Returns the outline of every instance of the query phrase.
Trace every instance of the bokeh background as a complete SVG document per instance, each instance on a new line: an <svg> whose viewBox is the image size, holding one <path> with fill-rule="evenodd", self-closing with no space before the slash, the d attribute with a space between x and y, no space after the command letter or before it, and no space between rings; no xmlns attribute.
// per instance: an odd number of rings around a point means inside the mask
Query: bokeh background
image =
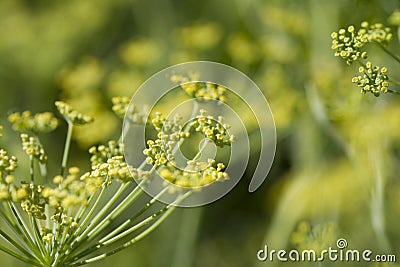
<svg viewBox="0 0 400 267"><path fill-rule="evenodd" d="M400 5L398 0L340 0L336 1L316 0L216 0L193 1L169 0L80 0L62 1L40 0L0 0L0 124L5 126L2 146L23 158L18 135L12 132L7 122L7 115L14 111L30 110L34 112L55 111L54 101L60 99L68 102L79 110L96 116L96 123L75 131L70 164L88 168L88 147L119 136L122 122L111 112L111 96L132 96L139 85L154 73L173 64L195 60L209 60L228 64L244 72L257 83L267 98L275 118L278 136L276 159L267 180L259 190L251 194L247 192L249 178L244 177L234 190L222 199L206 207L180 209L152 234L134 246L93 266L199 267L204 266L234 267L261 266L356 266L356 263L300 263L258 262L256 254L265 244L274 249L309 248L322 249L334 244L339 237L346 237L350 248L370 249L376 253L400 254L400 182L399 178L400 136L400 98L388 95L377 98L362 94L350 81L356 67L348 67L332 55L330 33L350 24L358 25L365 20L389 25L388 18ZM60 164L66 126L62 125L57 131L41 137L48 150L50 172L55 173ZM376 62L388 66L390 75L396 76L398 69L386 55L372 47L370 53ZM4 254L0 254L1 266L25 266ZM393 28L395 37L389 49L399 53L397 29ZM359 266L399 266L394 264L360 263Z"/></svg>

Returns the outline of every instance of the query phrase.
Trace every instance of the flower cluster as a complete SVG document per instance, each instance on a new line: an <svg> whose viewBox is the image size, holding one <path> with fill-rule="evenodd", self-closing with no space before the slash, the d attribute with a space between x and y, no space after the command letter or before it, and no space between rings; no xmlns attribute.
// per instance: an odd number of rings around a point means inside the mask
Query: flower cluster
<svg viewBox="0 0 400 267"><path fill-rule="evenodd" d="M82 125L90 123L94 120L91 116L80 113L75 110L69 105L64 102L60 101L55 101L55 105L58 110L64 117L67 122L76 125Z"/></svg>
<svg viewBox="0 0 400 267"><path fill-rule="evenodd" d="M389 27L384 27L382 23L369 24L369 23L365 21L361 23L361 28L358 32L363 35L367 38L369 42L375 42L386 46L393 37L393 33L392 35L391 30Z"/></svg>
<svg viewBox="0 0 400 267"><path fill-rule="evenodd" d="M3 149L0 149L0 175L2 178L5 174L9 174L13 172L14 172L18 165L17 162L17 158L14 156L12 156L8 155L7 151Z"/></svg>
<svg viewBox="0 0 400 267"><path fill-rule="evenodd" d="M355 61L359 58L367 58L367 52L361 52L360 49L368 42L368 38L363 34L359 32L355 32L354 26L350 26L346 29L341 29L337 32L333 32L331 35L332 41L332 49L335 50L335 56L340 57L345 60L348 65Z"/></svg>
<svg viewBox="0 0 400 267"><path fill-rule="evenodd" d="M147 106L144 106L141 110L134 104L130 104L130 101L128 97L113 97L112 100L113 105L112 109L116 115L122 119L124 119L126 115L127 117L130 121L130 122L138 124L145 124L147 119L146 113L147 114L148 113Z"/></svg>
<svg viewBox="0 0 400 267"><path fill-rule="evenodd" d="M198 81L198 75L194 74L190 74L189 77L182 76L178 75L171 75L171 81L178 84L190 97L195 98L199 98L206 101L211 99L216 100L223 102L226 102L226 98L225 94L227 90L226 88L220 85L210 82L202 82Z"/></svg>
<svg viewBox="0 0 400 267"><path fill-rule="evenodd" d="M68 129L61 166L60 174L49 180L46 165L48 159L45 150L36 134L54 129L58 123L51 113L43 113L31 116L29 112L11 114L10 119L16 131L32 131L33 135L21 133L22 148L29 156L29 165L30 183L15 178L13 173L17 166L17 157L9 156L6 150L0 148L0 201L4 204L4 209L0 213L0 218L10 227L5 230L18 234L26 243L26 248L18 245L18 241L7 239L15 248L11 255L33 266L77 266L101 259L98 255L93 257L99 247L106 249L106 253L114 254L115 246L118 250L135 243L138 236L147 234L166 218L174 209L174 205L167 205L143 220L141 215L156 202L154 197L125 221L121 222L119 216L131 206L144 190L142 186L147 186L153 172L158 171L168 184L159 194L176 193L174 203L178 203L194 191L215 181L223 181L228 179L224 164L211 159L206 162L198 160L201 151L181 169L176 168L174 154L183 142L191 138L191 133L196 132L202 133L204 137L214 141L218 147L230 145L234 138L228 134L228 125L223 124L223 117L215 119L204 111L185 127L180 122L182 117L177 115L170 119L163 117L161 113L155 113L150 121L157 132L157 138L147 141L148 146L143 152L148 158L137 168L132 167L125 161L123 143L111 141L104 145L93 146L89 149L91 169L82 174L78 167L68 167L68 158L73 126L90 123L93 119L72 109L68 104L58 101L56 107L68 123ZM139 123L145 122L141 113L134 109L128 110L129 102L127 98L113 99L114 111L121 116L126 113ZM136 236L126 244L121 238L134 231ZM40 164L40 171L34 171L36 159ZM145 226L140 233L135 232ZM153 165L150 170L146 164ZM170 184L176 185L182 188L174 187ZM39 175L41 179L35 177Z"/></svg>
<svg viewBox="0 0 400 267"><path fill-rule="evenodd" d="M68 174L65 178L59 175L58 175L53 178L53 183L58 186L54 188L46 187L42 192L42 196L46 198L49 205L57 209L67 211L72 207L76 207L83 206L87 204L87 200L91 193L96 193L87 190L87 186L85 182L81 181L79 174L80 170L76 167L70 167L68 173Z"/></svg>
<svg viewBox="0 0 400 267"><path fill-rule="evenodd" d="M28 136L28 134L21 134L22 143L22 147L23 149L27 154L28 155L33 157L39 160L39 162L43 164L47 162L47 156L44 149L42 145L37 138Z"/></svg>
<svg viewBox="0 0 400 267"><path fill-rule="evenodd" d="M211 140L219 147L229 146L234 140L234 135L229 136L227 130L229 126L223 123L223 119L221 116L216 121L213 116L206 116L206 110L200 110L200 114L189 125L189 127L183 127L179 124L180 116L178 115L171 120L164 118L160 113L156 113L155 117L152 121L154 127L158 132L157 139L147 141L148 148L144 149L144 153L147 157L146 162L158 168L159 175L167 181L178 186L194 189L207 185L215 181L222 181L228 179L228 174L224 172L225 167L223 163L216 163L215 160L209 159L208 162L197 161L195 156L194 160L189 160L185 168L177 168L174 157L174 151L182 141L189 140L191 136L191 132L199 132L203 134L205 138Z"/></svg>
<svg viewBox="0 0 400 267"><path fill-rule="evenodd" d="M223 117L220 116L216 121L213 116L206 116L206 110L200 110L200 115L196 116L195 120L191 123L191 127L197 132L201 132L205 138L212 140L217 146L222 148L226 145L230 145L235 139L235 135L229 135L227 130L231 127L228 125L223 123Z"/></svg>
<svg viewBox="0 0 400 267"><path fill-rule="evenodd" d="M224 172L225 166L222 162L215 165L215 160L209 159L208 162L197 162L191 160L187 162L187 166L184 170L178 169L170 163L164 167L159 170L159 175L167 181L178 186L187 188L196 189L210 184L216 181L223 181L228 179L228 174Z"/></svg>
<svg viewBox="0 0 400 267"><path fill-rule="evenodd" d="M348 65L360 58L365 59L367 58L367 52L360 50L364 45L370 42L374 42L384 46L386 46L393 36L389 27L384 27L381 23L371 24L367 22L363 22L360 29L356 31L354 26L350 26L346 29L341 28L338 32L334 32L331 34L332 42L332 49L335 50L335 56L340 57L345 60Z"/></svg>
<svg viewBox="0 0 400 267"><path fill-rule="evenodd" d="M88 178L92 179L91 186L100 187L108 178L107 184L110 184L112 180L110 179L114 178L118 181L124 183L131 182L135 180L143 178L148 176L148 172L143 170L134 168L129 166L125 161L124 156L124 147L122 143L118 143L112 140L107 143L107 146L103 145L98 146L94 146L89 149L89 153L92 155L90 159L92 167L92 171L84 174L81 178L81 180L88 181Z"/></svg>
<svg viewBox="0 0 400 267"><path fill-rule="evenodd" d="M357 32L353 26L350 26L346 29L341 29L337 32L333 32L331 35L332 39L332 49L335 50L335 55L344 59L349 66L352 62L357 61L362 66L358 69L360 74L352 78L352 82L361 88L361 92L364 93L371 92L374 96L378 96L382 93L388 93L386 92L397 93L394 91L389 89L389 82L398 85L398 83L390 79L387 74L388 69L385 67L374 66L370 61L366 62L360 59L367 59L367 52L360 50L366 43L376 43L381 49L392 57L397 61L400 62L400 58L395 55L391 52L386 47L393 36L391 29L379 23L371 24L367 22L362 22L361 27Z"/></svg>
<svg viewBox="0 0 400 267"><path fill-rule="evenodd" d="M146 160L148 164L151 164L156 166L165 165L167 164L168 160L173 160L173 150L180 138L188 137L190 135L180 135L179 133L182 127L179 123L181 118L179 115L175 116L172 120L168 120L163 117L161 113L157 112L152 120L152 125L158 132L156 140L148 140L147 143L148 147L142 152L147 156Z"/></svg>
<svg viewBox="0 0 400 267"><path fill-rule="evenodd" d="M356 84L361 88L361 92L365 94L365 93L370 92L374 94L375 96L379 96L381 92L383 93L387 93L389 84L388 82L387 69L386 67L373 66L371 62L367 62L365 66L360 67L359 70L360 75L353 77L352 82Z"/></svg>
<svg viewBox="0 0 400 267"><path fill-rule="evenodd" d="M17 196L12 198L14 202L21 201L21 208L29 215L33 215L36 219L40 219L42 220L46 219L45 210L46 200L42 196L42 191L45 187L41 185L29 184L21 184L23 185L15 190L12 186L11 195L13 195L15 191Z"/></svg>
<svg viewBox="0 0 400 267"><path fill-rule="evenodd" d="M8 119L12 126L14 130L19 131L29 131L37 133L50 132L57 128L58 124L58 121L54 114L50 112L39 113L32 115L30 111L25 111L21 113L16 112L9 115Z"/></svg>
<svg viewBox="0 0 400 267"><path fill-rule="evenodd" d="M107 160L115 156L123 156L124 154L124 147L123 143L117 142L113 140L111 140L106 144L108 145L104 145L94 146L89 149L89 153L91 154L91 158L90 159L92 166L108 162L107 161Z"/></svg>
<svg viewBox="0 0 400 267"><path fill-rule="evenodd" d="M130 102L128 97L113 97L112 100L112 105L113 103L112 109L117 116L123 119L129 106L129 102Z"/></svg>
<svg viewBox="0 0 400 267"><path fill-rule="evenodd" d="M98 188L102 186L107 186L111 184L113 179L115 179L119 182L124 183L128 183L140 179L144 178L148 176L148 172L143 170L130 167L125 161L123 156L113 156L103 163L100 163L96 165L92 165L92 171L88 172L81 176L81 180L86 182L90 188ZM89 191L93 191L92 189Z"/></svg>

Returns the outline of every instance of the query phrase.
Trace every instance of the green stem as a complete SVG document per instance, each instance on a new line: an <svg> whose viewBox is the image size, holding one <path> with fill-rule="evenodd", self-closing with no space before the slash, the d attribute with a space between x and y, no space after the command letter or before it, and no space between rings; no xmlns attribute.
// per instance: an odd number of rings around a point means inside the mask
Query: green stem
<svg viewBox="0 0 400 267"><path fill-rule="evenodd" d="M157 199L167 192L169 189L170 188L166 187L164 189L153 198L137 213L131 218L127 220L118 227L113 231L109 234L100 240L99 243L104 243L104 244L113 238L117 237L115 235L118 233L130 223L133 222L148 209L155 203L156 203Z"/></svg>
<svg viewBox="0 0 400 267"><path fill-rule="evenodd" d="M31 183L34 183L34 159L32 155L29 155L30 166L29 170L30 174L30 179Z"/></svg>
<svg viewBox="0 0 400 267"><path fill-rule="evenodd" d="M180 267L193 266L193 257L195 256L196 248L196 241L199 235L200 231L199 231L203 208L198 207L198 208L187 210L183 213L179 225L179 232L175 242L175 249L172 258L170 267Z"/></svg>
<svg viewBox="0 0 400 267"><path fill-rule="evenodd" d="M119 233L131 223L133 222L149 208L155 203L158 198L168 190L168 187L165 187L157 196L153 198L148 202L144 208L143 208L131 218L127 220L118 227L113 231L106 236L101 239L97 244L83 251L74 257L74 260L77 260L91 254L92 253L100 248L108 245L133 232L141 227L146 225L160 215L162 210L155 214L158 216L154 214L141 222L135 225L121 233Z"/></svg>
<svg viewBox="0 0 400 267"><path fill-rule="evenodd" d="M399 57L386 48L385 46L378 42L374 42L377 44L378 44L379 47L389 55L395 60L399 63L400 63L400 57Z"/></svg>
<svg viewBox="0 0 400 267"><path fill-rule="evenodd" d="M105 257L110 256L134 244L146 236L159 226L174 210L178 204L192 193L192 191L189 191L184 194L180 195L175 202L171 204L166 207L167 209L161 216L158 220L145 230L134 238L114 249L110 251L91 258L89 259L73 263L65 264L68 266L79 266L90 263L98 261L105 258Z"/></svg>
<svg viewBox="0 0 400 267"><path fill-rule="evenodd" d="M56 234L52 241L53 241L52 246L51 253L49 258L52 259L57 259L59 255L58 250L59 249L55 249L60 245L60 237L64 229L64 226L59 223L55 223L56 227ZM54 229L53 232L54 234Z"/></svg>
<svg viewBox="0 0 400 267"><path fill-rule="evenodd" d="M400 92L399 91L395 91L390 89L388 89L388 93L390 93L396 95L400 95Z"/></svg>
<svg viewBox="0 0 400 267"><path fill-rule="evenodd" d="M120 203L118 205L115 209L111 212L93 229L87 234L87 239L90 240L94 238L96 236L109 225L110 225L112 221L116 218L130 206L143 192L142 185L146 182L145 178L140 184L136 186L134 190Z"/></svg>
<svg viewBox="0 0 400 267"><path fill-rule="evenodd" d="M94 212L98 206L104 194L106 187L107 189L107 184L109 180L109 179L108 175L107 178L103 185L101 190L95 202L90 209L88 213L83 220L79 227L76 231L78 233L80 233L81 229L86 225L89 220L90 219L91 219ZM97 220L94 220L90 223L93 224L97 223ZM97 215L96 218L98 218Z"/></svg>
<svg viewBox="0 0 400 267"><path fill-rule="evenodd" d="M79 231L81 232L76 235L74 235L75 239L64 254L64 258L71 254L77 249L88 242L88 235L87 237L88 232L94 230L98 229L101 225L104 225L104 220L105 220L110 217L108 215L103 221L98 224L97 224L100 220L107 212L111 207L118 199L128 186L131 183L127 183L122 185L121 185L117 192L114 195L107 203L98 213L94 219L90 221L90 223L86 228L84 231ZM134 191L132 191L130 195L126 198L125 198L123 202L127 200L135 191L139 186L137 186ZM142 182L140 183L142 183L146 180L142 180ZM120 206L122 202L118 205L118 207Z"/></svg>
<svg viewBox="0 0 400 267"><path fill-rule="evenodd" d="M42 255L40 250L39 250L37 245L35 244L35 240L31 234L30 230L29 229L21 216L18 211L14 206L14 203L8 203L10 209L12 213L13 214L11 218L15 218L16 220L16 224L18 224L23 236L25 236L27 244L36 255L40 256L40 260L44 261L43 255Z"/></svg>
<svg viewBox="0 0 400 267"><path fill-rule="evenodd" d="M12 245L17 249L27 256L30 257L35 257L36 260L38 260L34 254L30 251L29 251L24 247L20 245L19 244L19 243L12 238L3 231L0 228L0 237L1 237L6 241Z"/></svg>
<svg viewBox="0 0 400 267"><path fill-rule="evenodd" d="M40 163L39 164L40 172L43 180L43 184L46 184L47 182L47 168L46 164Z"/></svg>
<svg viewBox="0 0 400 267"><path fill-rule="evenodd" d="M42 255L45 256L46 254L46 249L42 239L40 235L40 231L36 221L32 214L29 217L32 230L33 228L34 236L33 234L34 240Z"/></svg>
<svg viewBox="0 0 400 267"><path fill-rule="evenodd" d="M71 244L73 245L75 243L74 239L76 240L79 235L80 235L82 230L91 218L94 212L99 204L102 197L107 187L106 184L108 182L108 178L103 185L103 186L95 202L91 207L88 213L85 217L82 222L76 230L74 234L71 235L63 245L60 250L60 253L64 251L64 249ZM93 198L94 197L90 197L90 199L86 208L82 210L81 215L81 216L85 213ZM89 226L95 224L99 218L99 216L96 216L89 225ZM112 199L108 202L109 207L110 206L115 202ZM76 222L80 222L80 216L76 218ZM118 192L114 195L115 198L115 195L119 195Z"/></svg>
<svg viewBox="0 0 400 267"><path fill-rule="evenodd" d="M197 153L192 160L195 161L197 160L201 157L202 153L206 147L207 146L207 142L209 141L205 140L204 141L201 147Z"/></svg>
<svg viewBox="0 0 400 267"><path fill-rule="evenodd" d="M23 244L29 245L29 243L26 237L23 233L18 224L13 220L10 218L14 218L12 214L9 209L8 204L7 206L4 202L3 205L3 206L5 210L6 210L8 214L5 214L1 208L0 211L0 216L2 219L2 220L6 222L10 229L12 229L15 234Z"/></svg>
<svg viewBox="0 0 400 267"><path fill-rule="evenodd" d="M27 258L6 247L2 245L0 245L0 250L1 250L10 255L26 263L30 264L34 266L41 266L40 262L34 260L29 258Z"/></svg>
<svg viewBox="0 0 400 267"><path fill-rule="evenodd" d="M117 241L133 232L142 227L148 224L159 216L166 212L169 208L168 206L164 208L143 220L130 228L115 236L107 240L104 240L102 243L100 240L99 245L102 246L100 247L109 245Z"/></svg>
<svg viewBox="0 0 400 267"><path fill-rule="evenodd" d="M61 176L64 176L65 171L67 164L69 152L71 141L72 136L73 124L70 122L68 122L68 127L66 139L63 156L62 161L61 172Z"/></svg>
<svg viewBox="0 0 400 267"><path fill-rule="evenodd" d="M87 211L88 208L91 207L91 204L94 199L96 194L94 194L90 196L88 200L87 205L84 205L80 207L74 218L74 219L78 224L81 221L82 217Z"/></svg>

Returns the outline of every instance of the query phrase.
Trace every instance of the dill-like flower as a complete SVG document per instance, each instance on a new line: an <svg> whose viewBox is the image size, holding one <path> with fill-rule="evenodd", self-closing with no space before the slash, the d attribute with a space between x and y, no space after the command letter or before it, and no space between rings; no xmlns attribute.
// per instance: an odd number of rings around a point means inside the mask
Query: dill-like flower
<svg viewBox="0 0 400 267"><path fill-rule="evenodd" d="M189 160L185 167L178 168L174 157L174 152L180 144L186 141L190 142L191 132L198 132L203 134L204 138L213 141L215 145L221 148L226 145L230 146L234 139L233 135L229 135L227 130L229 126L222 123L224 118L220 117L216 121L213 116L206 116L206 110L200 110L200 115L196 116L187 129L179 124L180 116L176 116L171 120L166 119L161 113L156 113L155 117L152 121L153 126L158 132L157 139L147 141L148 148L144 149L144 153L147 157L147 163L159 168L159 175L167 181L178 186L187 188L198 189L215 181L223 181L228 179L228 174L223 171L225 167L223 163L216 163L215 160L210 159L206 162L198 161L196 155L193 160Z"/></svg>
<svg viewBox="0 0 400 267"><path fill-rule="evenodd" d="M21 113L16 112L9 115L8 119L12 126L14 130L19 131L29 131L33 132L38 133L50 132L57 128L58 124L59 124L57 118L55 118L54 114L50 112L39 113L32 115L30 111L25 111Z"/></svg>
<svg viewBox="0 0 400 267"><path fill-rule="evenodd" d="M210 82L201 82L197 81L199 77L196 73L192 73L187 76L175 75L170 76L171 81L178 84L190 97L194 98L198 98L199 100L206 101L211 99L218 100L222 102L226 102L225 94L227 90L226 88L220 85Z"/></svg>
<svg viewBox="0 0 400 267"><path fill-rule="evenodd" d="M338 32L334 32L331 34L332 42L332 49L335 50L335 56L340 57L345 60L348 65L355 61L359 58L367 58L367 53L359 50L368 42L368 38L364 34L360 32L356 32L354 26L350 26L346 29L341 28Z"/></svg>
<svg viewBox="0 0 400 267"><path fill-rule="evenodd" d="M2 149L0 149L0 174L2 177L6 174L10 174L10 173L14 172L18 165L17 162L17 158L14 156L10 156L6 150Z"/></svg>
<svg viewBox="0 0 400 267"><path fill-rule="evenodd" d="M379 23L371 24L365 21L361 23L361 29L357 32L360 34L364 36L368 39L369 42L375 42L385 46L388 45L389 41L393 38L393 33L392 35L391 30L389 27L385 27L383 24Z"/></svg>
<svg viewBox="0 0 400 267"><path fill-rule="evenodd" d="M25 134L21 134L22 143L22 147L25 152L30 156L34 157L38 159L40 163L44 163L43 164L47 162L47 156L44 149L42 145L37 138L31 137L29 135Z"/></svg>
<svg viewBox="0 0 400 267"><path fill-rule="evenodd" d="M361 27L357 32L353 26L349 26L347 29L341 29L337 32L333 32L331 35L332 39L332 49L335 50L335 55L344 59L349 66L352 62L357 61L361 66L359 69L359 75L353 77L351 81L361 88L361 92L364 93L370 92L375 96L379 96L380 94L389 92L395 94L399 93L389 88L389 82L399 87L400 83L394 80L389 78L387 74L388 70L386 67L375 66L369 61L365 63L362 59L366 59L368 54L360 49L367 43L375 43L386 53L398 62L400 63L400 58L391 52L387 47L393 36L389 27L386 27L380 23L371 24L367 22L362 22Z"/></svg>
<svg viewBox="0 0 400 267"><path fill-rule="evenodd" d="M206 116L206 110L200 110L200 115L196 116L195 120L191 123L191 127L197 132L201 132L204 136L206 138L213 141L216 145L222 148L226 145L230 145L235 139L234 135L229 135L227 130L231 127L228 125L223 123L223 117L220 116L216 121L213 116Z"/></svg>
<svg viewBox="0 0 400 267"><path fill-rule="evenodd" d="M150 121L157 132L157 139L147 141L148 146L143 152L148 158L136 168L131 166L124 159L124 144L112 140L104 145L93 146L89 149L91 170L82 173L78 167L68 167L68 158L72 134L74 127L92 122L93 118L75 111L66 103L57 100L55 105L68 124L67 133L60 172L49 180L46 164L48 160L45 150L36 134L54 129L58 123L51 113L43 113L31 116L30 112L12 114L9 119L13 124L14 129L20 131L32 131L35 135L21 134L22 148L29 157L29 170L30 182L15 178L13 173L17 166L17 158L8 154L6 150L0 148L0 200L4 205L0 217L8 226L7 230L0 229L0 236L13 246L13 251L0 245L1 250L33 266L79 266L99 260L135 243L156 228L174 209L177 204L202 186L218 181L228 179L224 164L209 160L205 162L199 161L197 156L187 162L187 166L181 169L177 168L174 157L176 150L182 142L190 139L192 132L201 132L205 138L213 141L220 147L231 144L234 138L227 133L228 126L222 123L222 118L216 120L211 116L207 116L205 111L195 118L193 123L183 128L180 122L181 116L177 115L171 119L164 118L161 113L156 113ZM174 201L155 212L150 211L150 207L157 201L153 198L138 210L126 212L154 177L155 170L168 182L158 195L174 192ZM128 108L129 102L127 98L113 98L114 110L121 118L126 112L133 122L146 124L144 117L147 112ZM19 240L14 241L7 236L6 230L19 235ZM127 220L123 221L119 220L121 214L128 214ZM19 244L20 240L24 240L24 247ZM175 185L182 187L174 191ZM39 171L34 170L39 165ZM125 237L131 237L127 242Z"/></svg>
<svg viewBox="0 0 400 267"><path fill-rule="evenodd" d="M143 106L143 107L144 108L140 109L134 104L130 104L130 99L127 97L113 97L112 100L113 105L112 109L116 115L122 119L124 119L126 115L127 117L131 123L140 124L145 124L147 119L146 114L148 113L147 110L147 106Z"/></svg>
<svg viewBox="0 0 400 267"><path fill-rule="evenodd" d="M80 113L75 110L69 105L64 102L60 101L55 101L55 105L60 113L61 114L63 115L66 121L75 125L82 125L90 123L94 120L91 116Z"/></svg>
<svg viewBox="0 0 400 267"><path fill-rule="evenodd" d="M360 75L353 77L352 82L356 84L361 88L361 92L365 94L365 93L370 92L374 94L375 96L379 96L381 92L383 93L387 93L389 84L388 81L387 68L385 67L373 66L371 62L367 62L365 66L359 67L359 71Z"/></svg>
<svg viewBox="0 0 400 267"><path fill-rule="evenodd" d="M393 36L390 28L386 27L379 23L374 24L370 24L367 22L362 22L361 27L357 32L355 27L351 25L347 29L341 28L338 32L334 32L331 34L332 42L332 48L335 52L335 56L340 57L345 60L348 65L349 65L360 58L365 59L367 58L367 52L360 50L366 43L374 42L383 46L386 46Z"/></svg>

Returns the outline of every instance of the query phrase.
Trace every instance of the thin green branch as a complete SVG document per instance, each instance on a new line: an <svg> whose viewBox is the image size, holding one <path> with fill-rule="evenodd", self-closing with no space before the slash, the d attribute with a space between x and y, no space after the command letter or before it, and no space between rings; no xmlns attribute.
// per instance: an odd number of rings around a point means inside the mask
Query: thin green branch
<svg viewBox="0 0 400 267"><path fill-rule="evenodd" d="M31 183L34 183L34 159L33 155L29 155L30 166L29 170L30 174L30 179Z"/></svg>
<svg viewBox="0 0 400 267"><path fill-rule="evenodd" d="M8 214L5 214L1 208L0 210L0 216L2 219L9 227L15 234L23 244L29 245L29 242L25 235L23 233L18 224L13 220L10 218L13 218L13 216L11 212L8 212ZM9 211L7 206L6 203L3 203L3 206L6 211ZM31 249L32 255L33 253Z"/></svg>
<svg viewBox="0 0 400 267"><path fill-rule="evenodd" d="M72 122L68 122L68 127L66 139L63 155L62 161L61 172L61 176L64 176L66 167L67 165L68 158L72 135L73 128L73 124Z"/></svg>
<svg viewBox="0 0 400 267"><path fill-rule="evenodd" d="M141 215L146 211L155 203L156 203L157 199L167 192L169 189L170 188L166 187L164 189L153 198L138 212L132 217L123 223L113 231L104 237L98 242L101 243L102 243L111 238L124 229L129 223L133 222Z"/></svg>
<svg viewBox="0 0 400 267"><path fill-rule="evenodd" d="M159 226L174 210L178 204L182 201L192 193L192 191L189 191L184 194L180 195L175 202L171 204L166 207L167 209L161 216L158 220L145 230L134 238L125 243L118 247L110 251L88 259L81 261L77 262L67 263L66 266L79 266L90 263L98 261L105 258L105 257L110 256L134 244L146 236Z"/></svg>
<svg viewBox="0 0 400 267"><path fill-rule="evenodd" d="M89 241L93 239L95 237L103 230L109 225L121 214L143 193L142 186L145 183L146 179L143 179L141 183L135 187L135 189L122 201L98 224L89 232L87 234L86 239Z"/></svg>
<svg viewBox="0 0 400 267"><path fill-rule="evenodd" d="M387 80L394 85L395 85L400 87L400 82L397 81L392 79Z"/></svg>
<svg viewBox="0 0 400 267"><path fill-rule="evenodd" d="M17 241L12 238L6 233L2 230L0 228L0 236L5 240L12 245L17 249L24 254L29 257L33 257L37 260L38 260L34 254L30 251L29 251L24 247L19 244L18 241Z"/></svg>
<svg viewBox="0 0 400 267"><path fill-rule="evenodd" d="M61 254L71 243L74 244L73 240L77 238L81 233L82 229L84 228L91 218L94 212L99 204L101 199L104 194L106 188L107 188L106 184L103 184L103 186L101 190L96 199L95 203L92 205L90 205L91 203L90 202L95 198L91 195L88 205L81 211L81 215L80 215L76 218L76 222L79 222L81 218L84 214L89 206L90 206L90 209L76 230L75 233L68 237L59 251ZM92 222L88 225L96 223L97 221L98 216L97 216L91 221ZM110 206L115 202L111 199L108 203L107 205L111 205ZM119 190L120 191L122 192L124 190L124 186L121 186L123 190ZM116 200L115 195L119 195L118 191L117 192L114 196ZM107 183L108 179L107 181L104 183Z"/></svg>
<svg viewBox="0 0 400 267"><path fill-rule="evenodd" d="M375 42L381 49L389 55L395 60L399 63L400 63L400 57L399 57L386 48L384 45L378 42Z"/></svg>
<svg viewBox="0 0 400 267"><path fill-rule="evenodd" d="M37 248L35 244L34 239L30 233L30 232L27 226L23 220L23 219L16 208L15 208L13 203L8 202L8 207L12 214L10 217L13 219L15 219L15 223L14 224L20 226L17 228L19 228L22 234L25 238L27 243L32 250L33 250L35 254L40 254L40 252Z"/></svg>
<svg viewBox="0 0 400 267"><path fill-rule="evenodd" d="M6 253L26 263L30 264L34 266L42 266L42 264L38 261L34 260L30 258L27 258L12 250L2 245L0 245L0 250L1 250Z"/></svg>
<svg viewBox="0 0 400 267"><path fill-rule="evenodd" d="M41 239L41 234L39 228L35 219L33 216L34 215L29 215L29 216L31 227L33 230L33 235L35 242L41 253L41 254L47 258L45 245L44 245L42 237Z"/></svg>
<svg viewBox="0 0 400 267"><path fill-rule="evenodd" d="M142 222L138 223L130 228L121 233L119 233L131 223L133 222L149 208L156 202L156 199L166 192L167 192L168 188L166 186L156 197L152 198L150 202L149 202L137 213L131 218L127 220L118 227L113 231L106 236L101 239L98 243L91 247L86 249L74 257L74 260L79 260L79 259L89 255L94 252L100 248L108 245L131 233L136 230L148 224L149 223L165 211L166 208L163 209L142 221Z"/></svg>

